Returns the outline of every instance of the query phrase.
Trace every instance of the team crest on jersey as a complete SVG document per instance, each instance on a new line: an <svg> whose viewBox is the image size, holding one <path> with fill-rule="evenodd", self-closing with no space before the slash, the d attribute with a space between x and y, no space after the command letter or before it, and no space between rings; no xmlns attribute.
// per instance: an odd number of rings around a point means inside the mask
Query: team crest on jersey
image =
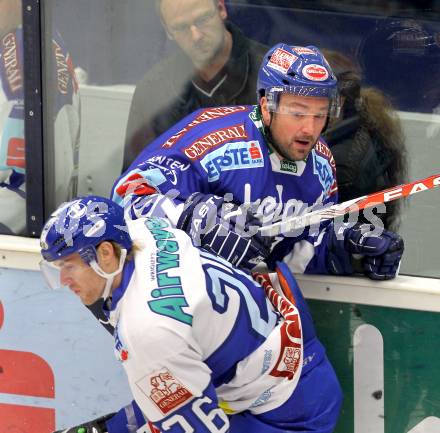
<svg viewBox="0 0 440 433"><path fill-rule="evenodd" d="M165 415L183 405L189 400L193 398L193 394L178 380L174 377L170 371L166 369L161 369L161 370L146 376L136 383L139 389L150 399L163 415Z"/></svg>
<svg viewBox="0 0 440 433"><path fill-rule="evenodd" d="M123 198L126 195L132 194L141 196L144 195L148 195L156 193L158 191L151 185L151 181L147 180L144 176L142 172L134 172L120 182L117 186L115 190L118 196ZM165 181L165 178L158 168L154 171L157 172L156 181L155 185L159 185ZM153 170L149 170L149 174L153 174Z"/></svg>
<svg viewBox="0 0 440 433"><path fill-rule="evenodd" d="M314 174L316 174L324 190L325 194L328 194L331 190L334 183L334 179L333 172L331 165L328 159L324 158L315 152L313 154L313 168Z"/></svg>
<svg viewBox="0 0 440 433"><path fill-rule="evenodd" d="M230 143L210 153L199 162L208 175L208 182L213 182L218 180L222 172L225 171L263 167L264 165L264 161L260 145L258 141L251 141L247 142L242 142Z"/></svg>

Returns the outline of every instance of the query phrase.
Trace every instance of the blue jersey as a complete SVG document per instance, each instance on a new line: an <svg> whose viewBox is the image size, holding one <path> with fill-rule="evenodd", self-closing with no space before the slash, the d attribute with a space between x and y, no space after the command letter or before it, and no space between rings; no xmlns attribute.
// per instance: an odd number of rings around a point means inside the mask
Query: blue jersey
<svg viewBox="0 0 440 433"><path fill-rule="evenodd" d="M305 431L331 433L338 416L341 397L338 383L321 344L316 336L307 306L292 276L284 266L276 273L257 276L258 283L248 275L234 268L226 261L195 248L186 233L172 228L166 219L144 218L128 223L130 236L137 247L132 260L125 264L121 285L113 291L111 308L106 312L115 327L115 353L125 369L135 402L107 423L109 433L130 431L128 424L136 429L148 420L150 430L174 433L184 431L201 433Z"/></svg>
<svg viewBox="0 0 440 433"><path fill-rule="evenodd" d="M305 161L292 161L280 158L271 148L265 135L259 108L255 106L233 106L201 109L188 116L147 146L123 175L116 181L112 193L112 199L123 206L130 206L132 216L153 215L166 216L175 222L177 217L172 215L170 200L174 204L182 203L194 192L210 193L226 197L237 204L250 204L253 210L262 220L263 224L272 224L291 215L297 215L337 201L337 190L334 160L327 145L320 139ZM318 227L308 228L277 239L268 264L271 269L275 262L283 259L294 272L327 273L326 261L328 232L331 223L327 221ZM158 194L167 195L167 201L159 205L155 202L142 200L142 196Z"/></svg>

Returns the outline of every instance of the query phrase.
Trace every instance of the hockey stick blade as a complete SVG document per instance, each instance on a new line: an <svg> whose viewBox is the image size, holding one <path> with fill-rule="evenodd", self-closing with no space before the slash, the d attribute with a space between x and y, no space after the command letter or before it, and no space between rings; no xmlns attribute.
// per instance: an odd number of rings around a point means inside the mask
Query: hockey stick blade
<svg viewBox="0 0 440 433"><path fill-rule="evenodd" d="M357 198L300 215L288 217L284 221L280 221L273 224L264 226L259 229L262 235L269 236L276 236L282 234L286 234L295 230L302 229L311 225L318 224L322 221L331 219L368 208L381 203L385 203L409 196L419 192L429 190L440 186L440 173L426 178L387 189Z"/></svg>

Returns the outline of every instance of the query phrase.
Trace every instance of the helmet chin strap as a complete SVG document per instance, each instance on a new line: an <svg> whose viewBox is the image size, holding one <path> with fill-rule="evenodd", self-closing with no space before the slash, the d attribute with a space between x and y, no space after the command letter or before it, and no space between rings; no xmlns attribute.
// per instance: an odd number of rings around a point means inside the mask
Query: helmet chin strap
<svg viewBox="0 0 440 433"><path fill-rule="evenodd" d="M115 277L122 272L127 254L127 249L121 249L119 262L119 266L115 271L111 273L107 273L104 271L102 269L96 261L96 260L91 261L90 264L91 268L100 276L107 280L106 281L102 296L101 297L105 300L110 296L113 282Z"/></svg>

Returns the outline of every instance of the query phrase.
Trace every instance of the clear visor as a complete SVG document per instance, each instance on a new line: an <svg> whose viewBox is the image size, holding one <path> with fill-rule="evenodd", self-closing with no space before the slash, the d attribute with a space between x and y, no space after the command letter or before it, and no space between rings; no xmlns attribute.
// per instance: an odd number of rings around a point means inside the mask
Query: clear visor
<svg viewBox="0 0 440 433"><path fill-rule="evenodd" d="M51 289L60 289L67 286L68 281L76 281L78 276L89 266L100 276L106 280L106 284L103 295L106 298L109 294L111 284L115 276L122 272L127 254L127 249L121 249L118 268L113 273L105 273L94 259L88 265L84 262L75 262L60 260L49 262L46 260L42 260L39 265L42 273L47 284Z"/></svg>
<svg viewBox="0 0 440 433"><path fill-rule="evenodd" d="M68 269L69 273L76 272L74 268L78 265L71 265L70 268L66 266L66 263L61 263L61 261L51 262L45 261L47 260L43 260L39 263L41 271L46 282L50 289L60 289L68 286L61 284L61 269Z"/></svg>
<svg viewBox="0 0 440 433"><path fill-rule="evenodd" d="M312 116L316 118L326 119L328 117L332 119L339 117L340 111L340 100L337 89L333 89L305 86L287 86L283 87L274 87L266 90L266 94L269 111L292 116L297 118L301 118L307 116ZM286 93L302 97L298 104L294 103L290 104L280 104L281 95ZM321 108L316 109L314 104L307 104L307 99L323 98L328 99L328 105L326 104Z"/></svg>
<svg viewBox="0 0 440 433"><path fill-rule="evenodd" d="M51 262L44 260L40 261L40 268L44 277L46 282L51 289L59 289L67 287L68 281L75 281L77 276L81 274L88 265L81 262L77 263L71 262L67 262L62 260L58 260Z"/></svg>

